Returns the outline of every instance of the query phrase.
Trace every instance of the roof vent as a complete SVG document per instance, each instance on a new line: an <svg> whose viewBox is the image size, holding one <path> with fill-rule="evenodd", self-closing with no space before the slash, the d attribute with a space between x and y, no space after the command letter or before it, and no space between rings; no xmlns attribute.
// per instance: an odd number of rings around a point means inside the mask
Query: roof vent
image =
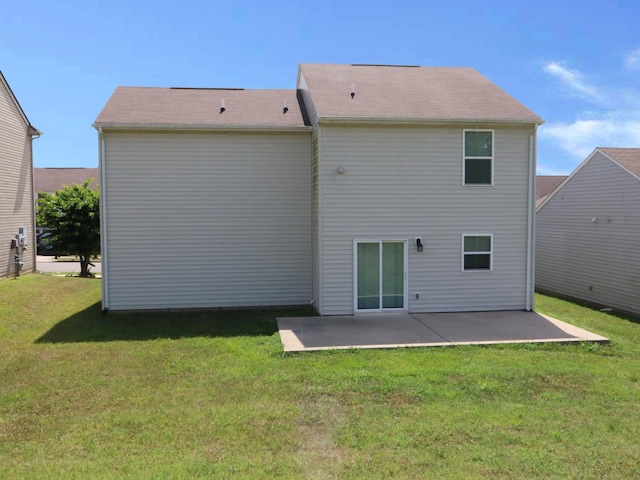
<svg viewBox="0 0 640 480"><path fill-rule="evenodd" d="M351 92L350 95L353 100L355 96L355 86L352 82Z"/></svg>
<svg viewBox="0 0 640 480"><path fill-rule="evenodd" d="M220 114L224 113L226 110L225 106L225 102L224 97L221 101Z"/></svg>
<svg viewBox="0 0 640 480"><path fill-rule="evenodd" d="M285 115L288 111L287 101L286 99L284 101L283 112Z"/></svg>

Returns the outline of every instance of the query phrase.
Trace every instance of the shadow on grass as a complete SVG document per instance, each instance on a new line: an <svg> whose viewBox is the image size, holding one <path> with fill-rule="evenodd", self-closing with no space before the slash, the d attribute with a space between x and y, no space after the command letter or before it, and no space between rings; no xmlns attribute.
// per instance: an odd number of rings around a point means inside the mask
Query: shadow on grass
<svg viewBox="0 0 640 480"><path fill-rule="evenodd" d="M631 322L632 323L640 324L640 315L633 312L607 307L606 305L590 302L580 299L575 298L541 290L536 290L537 293L540 293L548 297L557 299L563 301L569 302L575 305L597 312L603 313L610 317Z"/></svg>
<svg viewBox="0 0 640 480"><path fill-rule="evenodd" d="M299 316L307 316L315 314L311 308L294 308L239 310L212 310L169 312L110 313L102 314L100 301L90 307L58 323L35 342L38 343L104 342L115 341L139 341L159 339L172 339L200 337L270 336L277 332L276 317Z"/></svg>

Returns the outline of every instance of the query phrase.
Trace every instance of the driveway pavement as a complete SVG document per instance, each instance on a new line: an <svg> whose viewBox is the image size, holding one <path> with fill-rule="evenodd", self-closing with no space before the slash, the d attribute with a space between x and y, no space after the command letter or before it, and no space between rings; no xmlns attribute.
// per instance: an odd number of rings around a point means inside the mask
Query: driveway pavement
<svg viewBox="0 0 640 480"><path fill-rule="evenodd" d="M62 257L57 259L53 256L42 256L38 255L36 259L36 267L40 272L53 273L80 273L80 265L79 260L74 259L74 257ZM95 266L90 268L90 272L97 273L101 273L101 262L97 261L91 261Z"/></svg>
<svg viewBox="0 0 640 480"><path fill-rule="evenodd" d="M609 343L608 339L539 313L520 311L499 311L495 312L384 314L366 314L350 316L306 317L277 318L278 328L285 352L358 348L385 348L474 344L564 342L592 342Z"/></svg>

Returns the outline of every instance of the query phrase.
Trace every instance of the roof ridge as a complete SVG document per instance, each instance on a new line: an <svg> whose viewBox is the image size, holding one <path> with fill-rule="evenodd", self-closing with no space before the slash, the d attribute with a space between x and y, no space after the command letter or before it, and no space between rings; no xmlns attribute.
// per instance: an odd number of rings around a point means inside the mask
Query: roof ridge
<svg viewBox="0 0 640 480"><path fill-rule="evenodd" d="M235 91L244 91L245 89L246 88L236 87L169 87L170 90L212 90Z"/></svg>
<svg viewBox="0 0 640 480"><path fill-rule="evenodd" d="M421 68L421 66L419 65L407 65L385 64L350 64L351 66L358 67L402 67L417 68Z"/></svg>

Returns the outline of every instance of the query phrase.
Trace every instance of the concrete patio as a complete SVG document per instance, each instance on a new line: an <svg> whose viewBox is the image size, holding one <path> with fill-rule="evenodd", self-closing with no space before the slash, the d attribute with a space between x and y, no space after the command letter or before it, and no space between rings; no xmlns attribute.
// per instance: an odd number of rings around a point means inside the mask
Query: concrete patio
<svg viewBox="0 0 640 480"><path fill-rule="evenodd" d="M539 313L520 311L496 311L498 312L383 314L365 314L350 316L302 317L278 318L277 323L285 352L296 352L334 349L415 347L510 343L577 342L588 342L609 343L608 339Z"/></svg>

